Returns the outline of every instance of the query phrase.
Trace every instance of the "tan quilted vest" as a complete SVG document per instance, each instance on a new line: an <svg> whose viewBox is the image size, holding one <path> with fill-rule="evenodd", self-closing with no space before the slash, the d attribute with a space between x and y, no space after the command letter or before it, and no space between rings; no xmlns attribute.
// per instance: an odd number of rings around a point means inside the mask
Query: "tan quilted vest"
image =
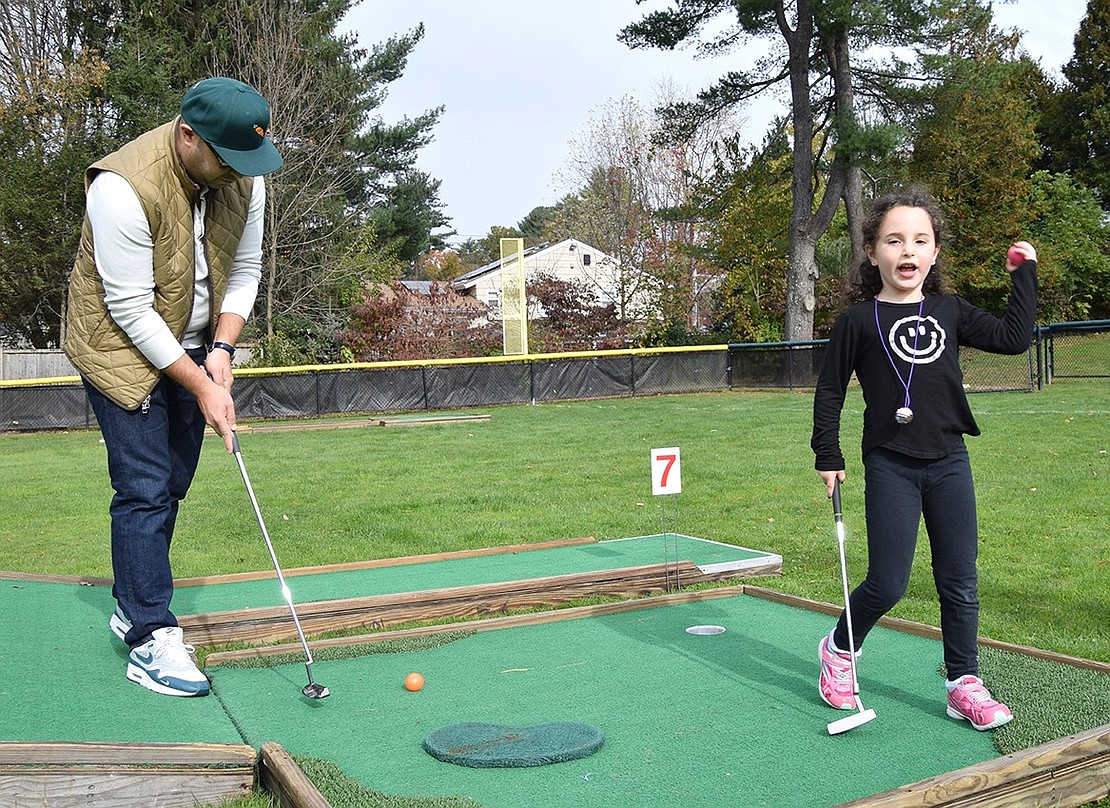
<svg viewBox="0 0 1110 808"><path fill-rule="evenodd" d="M199 191L181 167L174 148L174 133L179 123L179 118L142 135L91 166L85 174L86 188L99 171L112 171L127 179L137 194L153 235L154 308L179 340L188 326L193 302L195 266L193 231L193 206ZM106 309L103 283L95 267L92 230L86 214L68 292L65 353L86 380L126 410L135 410L149 394L161 375L114 322ZM204 241L209 267L209 283L211 288L212 334L228 282L230 268L244 228L254 181L248 176L223 189L208 191Z"/></svg>

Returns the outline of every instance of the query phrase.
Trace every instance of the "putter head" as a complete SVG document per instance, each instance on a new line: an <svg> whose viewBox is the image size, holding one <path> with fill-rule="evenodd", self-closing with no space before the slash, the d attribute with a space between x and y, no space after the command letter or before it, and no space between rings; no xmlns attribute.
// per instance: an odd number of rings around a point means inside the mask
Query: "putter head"
<svg viewBox="0 0 1110 808"><path fill-rule="evenodd" d="M873 709L860 710L860 711L851 715L828 724L827 728L830 735L834 735L841 734L861 725L869 722L873 720L877 717Z"/></svg>
<svg viewBox="0 0 1110 808"><path fill-rule="evenodd" d="M303 695L310 699L320 699L327 698L330 694L328 688L318 683L311 682L302 689Z"/></svg>

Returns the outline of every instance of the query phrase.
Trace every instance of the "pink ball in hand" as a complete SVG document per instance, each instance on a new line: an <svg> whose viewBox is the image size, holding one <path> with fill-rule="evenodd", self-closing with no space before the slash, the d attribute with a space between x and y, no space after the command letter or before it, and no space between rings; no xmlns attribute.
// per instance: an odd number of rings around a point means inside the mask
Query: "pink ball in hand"
<svg viewBox="0 0 1110 808"><path fill-rule="evenodd" d="M1016 267L1020 266L1026 260L1024 254L1015 246L1010 246L1008 253L1008 258L1011 264Z"/></svg>

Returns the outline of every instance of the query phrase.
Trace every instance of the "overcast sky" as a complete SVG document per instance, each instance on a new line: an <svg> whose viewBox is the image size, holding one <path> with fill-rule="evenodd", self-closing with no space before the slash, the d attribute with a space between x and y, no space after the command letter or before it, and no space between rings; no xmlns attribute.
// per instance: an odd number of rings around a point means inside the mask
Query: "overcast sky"
<svg viewBox="0 0 1110 808"><path fill-rule="evenodd" d="M360 44L368 48L424 22L425 36L412 53L404 75L389 86L387 102L378 110L388 123L443 105L445 109L434 131L434 142L420 152L418 168L441 180L440 197L460 240L483 237L493 225L514 226L538 205L551 205L571 189L559 186L557 176L567 164L570 141L583 134L592 113L607 102L629 94L650 109L663 83L693 94L730 69L752 67L756 48L712 60L697 60L691 51L632 50L617 40L618 31L651 10L671 5L663 0L649 0L638 6L634 0L470 0L363 0L349 14L340 30L356 32ZM1023 46L1049 71L1056 72L1073 55L1073 38L1086 11L1086 0L1020 0L994 3L999 25L1023 31ZM770 119L783 108L771 100L740 110L752 142L760 141Z"/></svg>

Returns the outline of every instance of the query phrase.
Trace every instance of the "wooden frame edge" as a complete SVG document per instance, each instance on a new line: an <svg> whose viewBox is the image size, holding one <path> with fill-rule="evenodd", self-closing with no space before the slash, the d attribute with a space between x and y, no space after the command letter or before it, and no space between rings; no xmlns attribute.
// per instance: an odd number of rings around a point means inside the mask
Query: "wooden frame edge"
<svg viewBox="0 0 1110 808"><path fill-rule="evenodd" d="M973 806L980 808L1005 808L1009 806L1050 805L1054 808L1075 808L1110 795L1110 723L1099 727L991 760L847 803L837 808L933 808Z"/></svg>
<svg viewBox="0 0 1110 808"><path fill-rule="evenodd" d="M258 770L260 786L277 802L279 808L332 808L331 803L326 799L283 747L275 742L265 742L260 749Z"/></svg>
<svg viewBox="0 0 1110 808"><path fill-rule="evenodd" d="M0 742L0 804L69 806L158 804L173 808L190 808L199 803L216 803L250 795L257 781L257 752L248 745L235 743L43 742Z"/></svg>
<svg viewBox="0 0 1110 808"><path fill-rule="evenodd" d="M471 620L523 609L554 609L596 595L630 598L653 597L672 589L680 582L691 585L781 574L781 563L776 560L706 575L691 561L589 571L536 578L301 603L298 607L300 623L307 636L352 632L372 632L448 618ZM180 616L180 624L195 645L209 647L243 643L255 645L283 644L296 638L287 607L273 606Z"/></svg>
<svg viewBox="0 0 1110 808"><path fill-rule="evenodd" d="M328 648L374 643L420 636L428 636L456 631L484 631L556 622L587 617L603 616L641 609L728 597L744 594L746 584L689 592L684 592L625 600L614 603L565 608L525 614L463 621L440 625L382 631L311 642L310 647L315 651ZM300 643L279 645L234 651L210 653L205 659L205 667L238 660L302 653Z"/></svg>
<svg viewBox="0 0 1110 808"><path fill-rule="evenodd" d="M1110 675L1110 664L1088 659L1062 654L1033 647L995 640L985 637L978 637L978 645L1046 661ZM757 586L747 586L747 593L767 600L836 616L842 611L843 606L813 600ZM939 641L942 633L939 628L918 622L885 616L879 619L878 625L901 632Z"/></svg>

